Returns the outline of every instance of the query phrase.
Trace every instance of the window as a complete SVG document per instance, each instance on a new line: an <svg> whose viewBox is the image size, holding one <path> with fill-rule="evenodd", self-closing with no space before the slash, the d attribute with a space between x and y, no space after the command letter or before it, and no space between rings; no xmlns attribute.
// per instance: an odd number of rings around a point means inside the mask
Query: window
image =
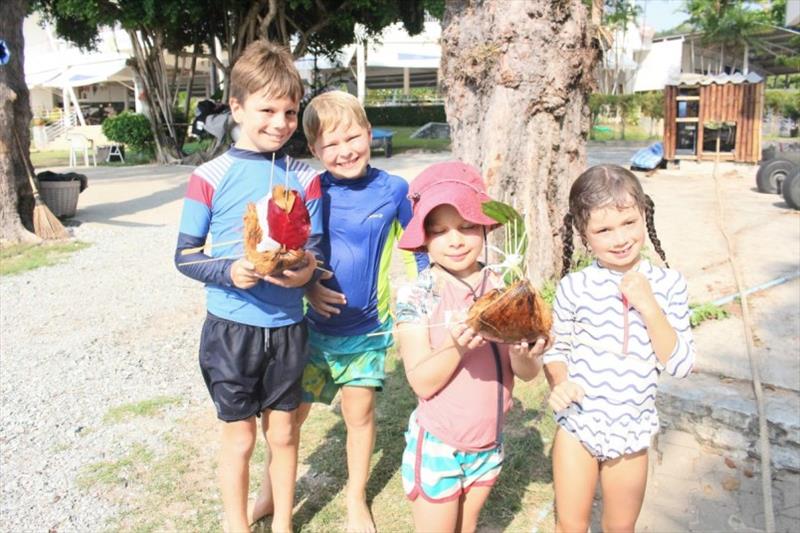
<svg viewBox="0 0 800 533"><path fill-rule="evenodd" d="M677 118L695 118L699 117L699 101L677 101Z"/></svg>
<svg viewBox="0 0 800 533"><path fill-rule="evenodd" d="M696 122L683 122L677 124L676 147L675 155L696 155L696 151L698 126Z"/></svg>
<svg viewBox="0 0 800 533"><path fill-rule="evenodd" d="M735 151L736 127L736 122L720 122L718 123L705 123L703 129L703 152L712 153L716 153L717 138L721 143L719 149L721 153L730 153Z"/></svg>

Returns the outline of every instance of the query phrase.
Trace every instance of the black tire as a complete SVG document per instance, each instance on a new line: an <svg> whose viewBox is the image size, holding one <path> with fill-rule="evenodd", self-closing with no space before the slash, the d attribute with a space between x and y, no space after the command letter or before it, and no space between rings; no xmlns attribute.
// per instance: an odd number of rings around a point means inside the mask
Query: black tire
<svg viewBox="0 0 800 533"><path fill-rule="evenodd" d="M789 206L797 210L800 210L800 167L783 180L781 188L782 196Z"/></svg>
<svg viewBox="0 0 800 533"><path fill-rule="evenodd" d="M791 161L784 159L774 159L762 163L757 173L756 180L758 190L763 193L769 193L774 194L779 192L778 183L783 180L798 167Z"/></svg>

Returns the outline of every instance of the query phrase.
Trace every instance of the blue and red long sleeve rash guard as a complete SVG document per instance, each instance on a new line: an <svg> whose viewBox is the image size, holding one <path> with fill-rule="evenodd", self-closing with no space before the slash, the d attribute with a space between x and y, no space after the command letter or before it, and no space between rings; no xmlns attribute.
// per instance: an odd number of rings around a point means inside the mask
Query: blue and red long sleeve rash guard
<svg viewBox="0 0 800 533"><path fill-rule="evenodd" d="M387 325L390 318L389 270L392 250L412 216L411 204L407 197L409 184L402 178L372 167L367 167L366 176L354 179L338 179L328 172L321 174L323 235L321 243L322 252L334 274L333 278L320 282L326 287L345 294L347 303L340 307L340 314L325 318L309 307L307 317L310 328L323 334L337 336L361 335L375 331ZM428 265L428 255L422 253L413 255L403 251L408 273L413 277Z"/></svg>
<svg viewBox="0 0 800 533"><path fill-rule="evenodd" d="M231 281L231 266L236 259L243 256L243 219L248 203L265 204L271 196L270 179L273 185L286 185L299 192L309 212L311 223L311 234L305 248L311 251L321 260L320 242L322 230L321 193L319 174L306 164L278 153L272 169L272 154L243 150L234 147L224 154L196 168L190 178L184 201L175 259L176 266L184 274L205 284L208 311L221 318L258 327L279 327L300 322L303 318L303 288L286 289L264 281L247 290L236 288ZM224 257L216 261L200 262L209 257L202 252L181 256L181 250L202 246L209 235L215 244L210 257ZM262 229L268 223L262 220Z"/></svg>

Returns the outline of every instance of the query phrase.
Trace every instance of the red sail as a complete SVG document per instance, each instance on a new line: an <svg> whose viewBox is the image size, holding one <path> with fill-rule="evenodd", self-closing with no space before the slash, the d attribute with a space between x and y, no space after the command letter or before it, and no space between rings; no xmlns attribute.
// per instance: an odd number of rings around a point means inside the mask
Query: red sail
<svg viewBox="0 0 800 533"><path fill-rule="evenodd" d="M297 191L293 190L286 191L281 185L273 188L272 197L269 201L267 214L269 233L269 237L291 250L299 249L303 247L307 241L311 230L310 217L305 205Z"/></svg>

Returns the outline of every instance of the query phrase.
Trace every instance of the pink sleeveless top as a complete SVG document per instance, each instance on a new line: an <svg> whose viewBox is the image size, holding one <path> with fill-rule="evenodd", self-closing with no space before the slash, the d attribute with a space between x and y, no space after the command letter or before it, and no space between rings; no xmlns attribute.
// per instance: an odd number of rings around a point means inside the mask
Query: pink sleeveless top
<svg viewBox="0 0 800 533"><path fill-rule="evenodd" d="M501 440L496 428L502 427L502 417L498 425L498 371L491 345L487 344L465 354L450 380L441 390L429 399L418 398L417 418L420 426L447 444L464 451L480 451L493 448ZM429 324L441 324L449 321L451 315L466 312L474 300L469 288L444 273L437 272L430 285L431 297L438 301L427 307ZM512 404L511 394L514 380L509 358L507 345L498 344L502 374L502 414L507 413ZM448 326L435 326L429 329L431 344L434 351L440 348L450 334ZM478 287L475 293L479 296L493 287L501 285L501 280L489 272L483 284L485 291ZM402 296L402 290L398 295L398 305ZM403 321L403 317L399 316L397 321Z"/></svg>

